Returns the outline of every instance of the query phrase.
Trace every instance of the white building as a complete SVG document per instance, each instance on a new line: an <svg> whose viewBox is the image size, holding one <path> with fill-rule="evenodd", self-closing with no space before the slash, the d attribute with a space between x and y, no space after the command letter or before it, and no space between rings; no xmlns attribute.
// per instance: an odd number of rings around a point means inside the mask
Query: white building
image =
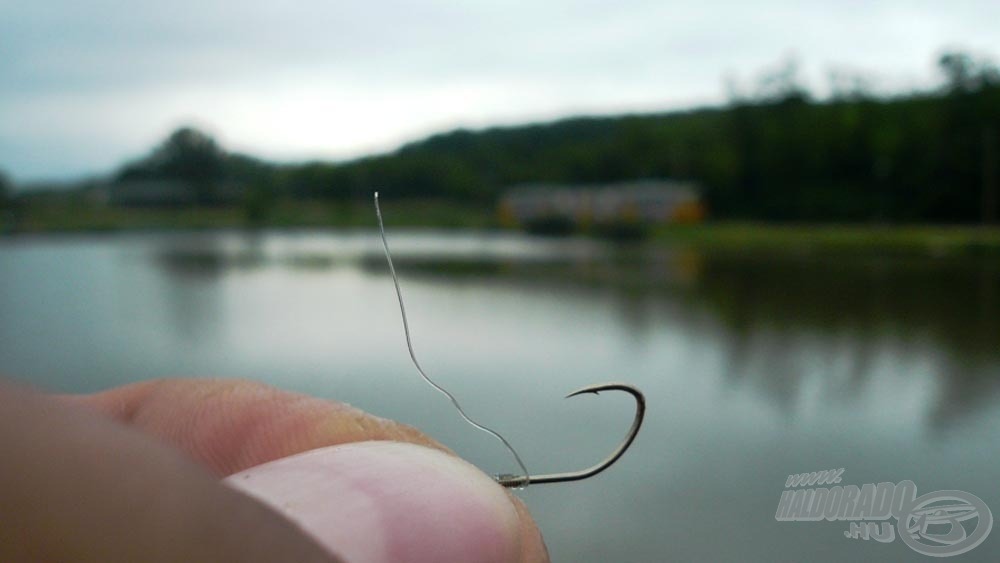
<svg viewBox="0 0 1000 563"><path fill-rule="evenodd" d="M500 207L501 218L508 224L521 225L539 220L553 218L566 218L577 224L625 222L648 223L697 222L704 217L704 209L697 185L693 183L667 180L642 180L596 185L574 185L528 184L513 187L501 198Z"/></svg>

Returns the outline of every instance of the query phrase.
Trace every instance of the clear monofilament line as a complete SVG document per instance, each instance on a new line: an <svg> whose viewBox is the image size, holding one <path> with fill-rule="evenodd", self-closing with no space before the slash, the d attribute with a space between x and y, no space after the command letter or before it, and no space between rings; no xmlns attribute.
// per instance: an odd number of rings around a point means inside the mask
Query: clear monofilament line
<svg viewBox="0 0 1000 563"><path fill-rule="evenodd" d="M475 421L467 415L455 397L448 391L434 382L424 371L417 360L412 343L403 297L387 241L382 216L379 205L378 191L374 195L374 199L380 233L386 257L398 300L404 331L407 346L411 360L419 374L429 385L448 398L465 421L474 427L489 434L501 442L513 456L523 473L524 482L527 482L529 475L527 468L516 451L510 443L497 432Z"/></svg>

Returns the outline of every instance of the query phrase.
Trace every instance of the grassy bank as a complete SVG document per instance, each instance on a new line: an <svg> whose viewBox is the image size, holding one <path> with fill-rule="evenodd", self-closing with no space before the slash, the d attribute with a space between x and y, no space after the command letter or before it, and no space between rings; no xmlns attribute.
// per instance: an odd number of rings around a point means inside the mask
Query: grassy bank
<svg viewBox="0 0 1000 563"><path fill-rule="evenodd" d="M937 255L967 253L1000 253L1000 227L916 225L893 226L807 224L778 225L772 224L727 222L697 225L667 226L654 231L652 238L660 243L681 245L709 250L732 251L751 249L765 251L796 252L875 251Z"/></svg>

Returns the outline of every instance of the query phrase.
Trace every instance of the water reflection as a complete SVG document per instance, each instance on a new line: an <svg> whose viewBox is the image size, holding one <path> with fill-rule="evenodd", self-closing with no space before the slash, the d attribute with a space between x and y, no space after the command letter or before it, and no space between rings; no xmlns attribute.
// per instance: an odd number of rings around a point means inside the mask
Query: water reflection
<svg viewBox="0 0 1000 563"><path fill-rule="evenodd" d="M266 264L263 235L251 232L241 237L224 237L213 234L198 235L175 239L169 238L156 243L149 256L165 274L175 278L213 280L233 270L250 270L262 267Z"/></svg>
<svg viewBox="0 0 1000 563"><path fill-rule="evenodd" d="M621 378L644 389L651 408L639 440L613 471L566 489L530 488L523 493L544 528L556 561L663 560L668 554L683 560L839 560L874 556L864 545L843 543L842 530L819 526L795 536L773 522L774 507L787 473L847 466L852 482L912 479L922 487L963 488L980 495L994 510L1000 392L1000 264L985 258L956 259L708 254L677 248L607 246L583 240L551 241L505 235L426 233L389 233L422 362L478 416L505 432L532 468L541 471L587 466L619 442L632 406L611 396L559 402L561 394L585 384ZM470 428L410 371L393 291L375 232L322 234L304 232L245 236L240 233L140 236L17 244L0 242L0 369L64 391L96 389L140 378L179 374L237 375L347 402L419 426L486 470L503 470L510 459ZM881 560L907 559L906 546ZM717 542L720 528L731 541Z"/></svg>
<svg viewBox="0 0 1000 563"><path fill-rule="evenodd" d="M996 294L1000 279L994 263L983 260L906 260L871 257L865 258L757 259L709 260L699 290L703 305L710 308L726 332L730 351L729 377L751 377L756 372L777 405L794 409L803 378L819 369L831 372L843 365L844 377L825 377L823 394L853 401L872 388L870 379L880 372L874 368L883 353L892 353L903 368L916 358L930 363L936 378L936 394L926 410L927 424L940 430L973 414L978 408L996 402L1000 381L996 376L1000 360L1000 335L996 323Z"/></svg>
<svg viewBox="0 0 1000 563"><path fill-rule="evenodd" d="M527 292L543 292L557 298L592 302L598 294L611 296L622 322L638 342L653 334L659 318L657 312L668 308L674 321L721 344L726 360L721 374L731 385L748 384L778 409L790 415L803 410L805 378L819 376L819 395L848 406L871 393L877 365L888 357L904 373L911 362L928 362L935 377L933 396L925 407L925 424L942 431L1000 400L1000 327L997 322L1000 269L990 259L907 259L872 256L841 257L709 256L686 250L627 250L594 254L585 259L540 263L401 258L399 268L407 277L448 281L467 276ZM365 266L377 273L382 271L376 258Z"/></svg>
<svg viewBox="0 0 1000 563"><path fill-rule="evenodd" d="M609 298L637 347L648 343L664 313L687 330L719 343L725 362L720 374L731 386L747 385L789 417L803 410L808 377L817 377L817 392L823 399L850 406L880 386L870 380L882 372L876 367L888 357L904 374L909 363L926 363L935 380L924 409L926 426L943 431L997 401L1000 390L1000 322L1000 267L988 258L934 259L852 256L707 255L687 249L613 247L582 241L551 243L543 253L529 241L484 238L477 242L438 236L415 242L403 236L397 259L401 274L409 279L451 284L471 283L498 286L527 294L538 293L562 300L593 301L599 296ZM151 255L165 275L184 280L215 279L232 272L270 267L322 271L338 267L355 267L370 275L386 275L384 259L371 235L360 235L324 248L282 244L255 235L166 240ZM213 315L212 306L219 296L173 288L167 296L179 331L195 336ZM519 252L519 244L533 252Z"/></svg>

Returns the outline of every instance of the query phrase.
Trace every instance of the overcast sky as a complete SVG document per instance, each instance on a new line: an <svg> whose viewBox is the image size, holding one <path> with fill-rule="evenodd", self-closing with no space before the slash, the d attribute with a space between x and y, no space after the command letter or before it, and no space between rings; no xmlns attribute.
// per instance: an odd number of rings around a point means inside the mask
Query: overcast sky
<svg viewBox="0 0 1000 563"><path fill-rule="evenodd" d="M430 133L454 128L509 124L581 114L663 110L724 102L727 81L750 91L756 77L790 57L798 60L805 83L818 93L825 92L832 69L867 75L881 91L930 87L938 80L934 61L944 48L959 48L983 55L1000 56L1000 3L996 0L830 1L761 0L756 2L611 0L456 1L344 0L145 1L141 0L0 0L0 168L19 181L70 178L111 171L126 159L142 155L178 125L194 124L216 136L226 147L278 160L341 159L387 150Z"/></svg>

